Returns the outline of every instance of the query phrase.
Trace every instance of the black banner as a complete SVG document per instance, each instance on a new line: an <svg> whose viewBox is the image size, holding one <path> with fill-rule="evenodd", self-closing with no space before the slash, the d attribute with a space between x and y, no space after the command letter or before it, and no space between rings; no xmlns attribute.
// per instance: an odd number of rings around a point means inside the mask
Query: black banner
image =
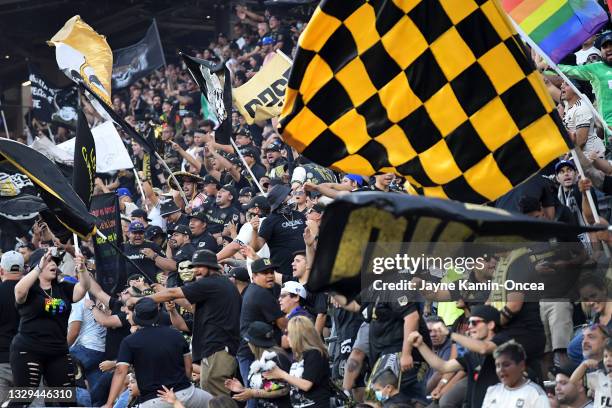
<svg viewBox="0 0 612 408"><path fill-rule="evenodd" d="M97 236L94 239L94 244L96 268L96 279L105 292L111 294L118 288L126 282L125 269L123 266L123 259L110 243ZM123 239L118 199L115 193L106 193L93 196L91 202L91 214L97 217L99 220L97 227L110 241L121 247Z"/></svg>
<svg viewBox="0 0 612 408"><path fill-rule="evenodd" d="M96 173L96 155L95 142L86 118L83 112L79 110L78 119L78 125L75 143L74 155L73 178L72 185L76 192L88 208L90 208L91 197L93 193Z"/></svg>
<svg viewBox="0 0 612 408"><path fill-rule="evenodd" d="M90 215L83 202L76 193L69 182L55 164L42 154L20 143L6 139L0 139L0 161L6 161L12 165L28 178L36 186L41 197L50 210L42 215L56 237L64 242L71 237L72 233L76 233L83 239L88 239L95 231L95 218Z"/></svg>
<svg viewBox="0 0 612 408"><path fill-rule="evenodd" d="M601 228L575 226L508 212L500 209L446 200L396 193L359 192L339 197L327 207L322 218L317 249L308 285L313 291L332 290L352 298L362 291L365 280L361 273L381 273L377 271L370 272L376 252L382 248L390 255L411 253L414 246L421 253L427 251L433 253L445 253L452 247L454 251L470 252L469 246L478 243L484 247L495 244L491 249L508 248L512 242L518 245L535 241L546 241L559 238L559 241L572 242L569 238L586 231L595 231Z"/></svg>
<svg viewBox="0 0 612 408"><path fill-rule="evenodd" d="M30 74L29 76L32 98L32 115L38 120L49 123L53 122L75 128L77 121L78 94L76 86L71 86L59 88L45 78L35 66L31 65L29 67Z"/></svg>
<svg viewBox="0 0 612 408"><path fill-rule="evenodd" d="M158 68L165 65L165 60L161 42L155 21L154 21L149 28L144 38L137 43L127 47L119 49L113 52L112 87L113 90L127 87L141 78L151 73Z"/></svg>

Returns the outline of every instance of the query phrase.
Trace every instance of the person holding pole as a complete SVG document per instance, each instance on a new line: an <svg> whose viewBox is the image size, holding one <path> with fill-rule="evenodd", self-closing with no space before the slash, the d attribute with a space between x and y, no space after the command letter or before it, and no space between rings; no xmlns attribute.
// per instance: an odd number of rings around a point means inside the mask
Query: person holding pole
<svg viewBox="0 0 612 408"><path fill-rule="evenodd" d="M75 258L75 268L80 280L77 284L58 280L58 268L55 248L37 249L29 259L30 272L19 281L15 287L15 301L21 320L17 335L13 339L10 350L10 361L15 387L38 387L42 376L48 387L75 387L75 381L73 363L68 351L67 339L68 323L72 303L82 300L90 287L90 277L85 265L85 260L80 253Z"/></svg>

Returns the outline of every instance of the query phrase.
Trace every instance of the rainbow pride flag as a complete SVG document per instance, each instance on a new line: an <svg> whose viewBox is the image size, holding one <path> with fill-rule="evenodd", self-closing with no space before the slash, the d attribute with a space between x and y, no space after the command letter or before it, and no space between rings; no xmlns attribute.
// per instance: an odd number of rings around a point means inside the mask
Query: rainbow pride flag
<svg viewBox="0 0 612 408"><path fill-rule="evenodd" d="M503 8L508 14L535 43L556 63L582 45L585 40L597 33L600 28L608 21L608 17L604 9L594 0L502 0Z"/></svg>

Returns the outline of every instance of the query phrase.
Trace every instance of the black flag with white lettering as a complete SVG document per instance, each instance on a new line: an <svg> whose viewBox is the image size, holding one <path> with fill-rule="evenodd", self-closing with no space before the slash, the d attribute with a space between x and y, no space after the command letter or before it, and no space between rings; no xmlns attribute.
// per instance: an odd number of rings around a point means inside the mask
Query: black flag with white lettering
<svg viewBox="0 0 612 408"><path fill-rule="evenodd" d="M91 202L91 197L93 194L96 171L96 155L95 142L86 118L83 112L79 110L78 117L78 122L74 153L74 162L72 184L74 189L77 194L89 209Z"/></svg>

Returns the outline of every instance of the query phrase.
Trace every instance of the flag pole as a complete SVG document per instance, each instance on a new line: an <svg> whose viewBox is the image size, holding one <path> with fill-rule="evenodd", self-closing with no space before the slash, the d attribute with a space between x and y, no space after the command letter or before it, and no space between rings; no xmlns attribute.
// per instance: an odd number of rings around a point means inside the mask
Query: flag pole
<svg viewBox="0 0 612 408"><path fill-rule="evenodd" d="M0 112L2 120L3 126L4 126L5 134L7 139L10 139L5 114L3 108L2 109L1 94L0 96Z"/></svg>
<svg viewBox="0 0 612 408"><path fill-rule="evenodd" d="M145 196L141 181L139 177L135 168L132 168L134 174L139 188L140 190L143 201L143 203L148 214L149 209L146 203L146 196Z"/></svg>
<svg viewBox="0 0 612 408"><path fill-rule="evenodd" d="M81 251L79 247L78 241L78 237L76 233L73 233L73 239L75 248L75 252L78 254L81 254Z"/></svg>
<svg viewBox="0 0 612 408"><path fill-rule="evenodd" d="M257 179L251 169L246 162L242 154L232 138L230 136L230 141L233 147L236 151L238 155L248 172L250 174L261 193L265 196L268 194L264 192L262 187Z"/></svg>

